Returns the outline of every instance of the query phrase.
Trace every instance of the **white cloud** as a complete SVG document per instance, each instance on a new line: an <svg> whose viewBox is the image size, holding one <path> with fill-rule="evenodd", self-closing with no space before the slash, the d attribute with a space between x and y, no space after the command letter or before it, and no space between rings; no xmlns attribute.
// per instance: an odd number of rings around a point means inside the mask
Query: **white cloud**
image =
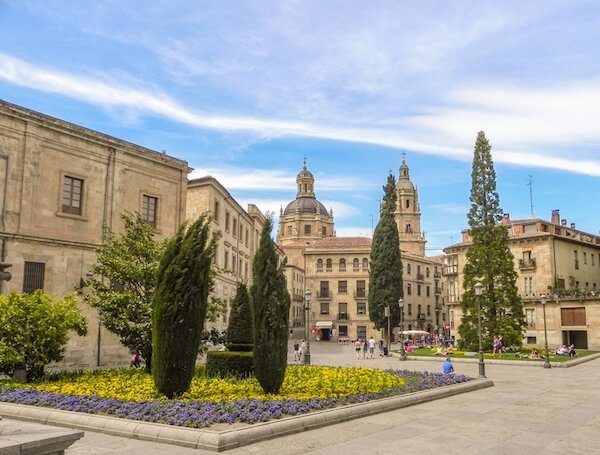
<svg viewBox="0 0 600 455"><path fill-rule="evenodd" d="M435 204L428 206L432 209L451 214L462 215L466 215L470 208L467 206L455 203L448 203L444 204Z"/></svg>
<svg viewBox="0 0 600 455"><path fill-rule="evenodd" d="M600 116L600 84L583 82L576 86L541 89L532 93L527 89L516 89L512 95L509 90L488 88L484 91L464 90L455 92L454 99L465 106L432 109L430 114L405 119L404 128L352 128L307 122L232 115L212 115L190 109L163 94L143 91L96 79L68 74L39 67L0 52L0 78L13 84L63 95L108 108L126 108L141 114L162 116L173 121L201 128L225 131L248 131L269 137L284 135L319 138L400 148L465 160L469 159L476 130L486 129L494 147L494 158L496 162L556 169L600 177L600 161L588 157L576 158L537 151L558 142L568 141L574 148L590 141L600 141L600 133L597 127Z"/></svg>
<svg viewBox="0 0 600 455"><path fill-rule="evenodd" d="M371 227L361 226L345 226L341 227L335 226L336 236L339 237L372 237Z"/></svg>

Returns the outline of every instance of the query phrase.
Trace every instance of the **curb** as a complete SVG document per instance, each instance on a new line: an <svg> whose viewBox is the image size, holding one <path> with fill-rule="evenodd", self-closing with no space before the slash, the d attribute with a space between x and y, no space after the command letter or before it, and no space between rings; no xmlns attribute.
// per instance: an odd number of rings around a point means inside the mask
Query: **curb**
<svg viewBox="0 0 600 455"><path fill-rule="evenodd" d="M336 408L312 412L308 414L294 416L222 431L198 429L124 419L115 417L0 402L0 414L5 417L108 434L118 436L214 451L222 451L290 434L322 427L350 420L393 410L493 386L493 381L486 379L474 379L467 382L409 394L342 406Z"/></svg>
<svg viewBox="0 0 600 455"><path fill-rule="evenodd" d="M544 362L536 361L525 361L493 359L485 358L485 364L508 365L516 366L539 367L543 367ZM567 368L572 367L595 360L600 358L600 353L596 353L570 361L562 362L550 362L551 368ZM447 356L441 356L437 357L429 356L412 356L408 355L406 360L417 361L427 361L444 362ZM453 363L478 363L478 358L463 358L450 356ZM397 351L390 353L395 357L401 357Z"/></svg>

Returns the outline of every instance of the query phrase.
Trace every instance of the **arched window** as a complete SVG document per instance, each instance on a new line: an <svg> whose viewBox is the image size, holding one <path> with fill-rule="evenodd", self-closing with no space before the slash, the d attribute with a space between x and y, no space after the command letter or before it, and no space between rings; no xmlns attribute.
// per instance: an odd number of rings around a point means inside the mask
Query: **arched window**
<svg viewBox="0 0 600 455"><path fill-rule="evenodd" d="M332 259L327 259L326 262L326 271L331 271L332 269Z"/></svg>
<svg viewBox="0 0 600 455"><path fill-rule="evenodd" d="M411 224L406 224L405 228L405 232L408 233L412 233L412 229Z"/></svg>
<svg viewBox="0 0 600 455"><path fill-rule="evenodd" d="M409 282L407 285L407 295L411 295L412 294L412 290L411 285Z"/></svg>
<svg viewBox="0 0 600 455"><path fill-rule="evenodd" d="M410 200L408 199L406 199L405 204L406 208L409 208L410 206Z"/></svg>
<svg viewBox="0 0 600 455"><path fill-rule="evenodd" d="M429 278L430 276L430 270L428 266L426 269L426 277Z"/></svg>
<svg viewBox="0 0 600 455"><path fill-rule="evenodd" d="M409 264L411 263L407 264L406 270L408 275L412 274L411 273L411 264Z"/></svg>
<svg viewBox="0 0 600 455"><path fill-rule="evenodd" d="M367 258L363 258L362 263L362 267L363 271L369 270L368 269L368 260Z"/></svg>
<svg viewBox="0 0 600 455"><path fill-rule="evenodd" d="M322 229L322 235L325 236L327 235L327 230L326 226L323 226Z"/></svg>
<svg viewBox="0 0 600 455"><path fill-rule="evenodd" d="M323 267L323 261L322 259L318 259L317 262L317 271L322 271Z"/></svg>
<svg viewBox="0 0 600 455"><path fill-rule="evenodd" d="M345 272L346 270L346 260L343 258L339 260L339 271L341 272Z"/></svg>
<svg viewBox="0 0 600 455"><path fill-rule="evenodd" d="M359 269L359 260L358 258L354 258L353 261L353 269L354 271L358 271Z"/></svg>
<svg viewBox="0 0 600 455"><path fill-rule="evenodd" d="M304 187L304 191L306 194L307 190L307 185L305 182Z"/></svg>

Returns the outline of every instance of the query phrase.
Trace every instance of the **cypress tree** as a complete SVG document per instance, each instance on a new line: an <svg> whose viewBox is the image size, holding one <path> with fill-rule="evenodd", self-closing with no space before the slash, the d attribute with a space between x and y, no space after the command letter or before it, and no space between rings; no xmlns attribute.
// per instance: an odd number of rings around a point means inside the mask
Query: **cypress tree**
<svg viewBox="0 0 600 455"><path fill-rule="evenodd" d="M247 288L245 284L240 282L238 284L236 296L231 305L230 317L226 335L227 347L230 351L252 351L253 331L250 302Z"/></svg>
<svg viewBox="0 0 600 455"><path fill-rule="evenodd" d="M168 242L157 272L157 284L153 304L152 322L153 364L152 373L157 390L170 398L180 395L188 390L194 373L196 359L207 309L208 296L212 288L212 276L210 272L216 242L216 238L210 232L208 218L204 215L188 227L183 225L172 239Z"/></svg>
<svg viewBox="0 0 600 455"><path fill-rule="evenodd" d="M260 242L253 263L253 282L250 292L253 318L254 358L255 375L265 393L278 393L284 379L287 363L287 352L288 326L290 299L283 270L284 263L280 264L275 244L271 237L272 220L270 216L266 222L261 234Z"/></svg>
<svg viewBox="0 0 600 455"><path fill-rule="evenodd" d="M403 270L397 225L395 220L396 200L396 181L390 171L384 190L384 197L380 209L380 219L374 232L370 256L369 289L368 301L369 305L369 316L377 328L387 327L387 319L385 315L385 308L390 306L390 324L392 328L399 324L400 312L397 302L403 295Z"/></svg>
<svg viewBox="0 0 600 455"><path fill-rule="evenodd" d="M518 295L516 283L517 275L514 268L514 258L508 246L508 228L500 223L502 219L499 196L496 190L496 177L491 154L491 147L482 130L477 137L472 168L471 207L468 215L469 233L473 242L466 254L467 262L463 270L463 283L464 291L460 300L463 313L459 330L461 347L471 350L476 350L478 345L478 303L473 286L479 281L483 286L483 294L480 298L481 305L483 346L485 350L491 348L494 336L502 335L506 345L520 345L525 324L522 303Z"/></svg>

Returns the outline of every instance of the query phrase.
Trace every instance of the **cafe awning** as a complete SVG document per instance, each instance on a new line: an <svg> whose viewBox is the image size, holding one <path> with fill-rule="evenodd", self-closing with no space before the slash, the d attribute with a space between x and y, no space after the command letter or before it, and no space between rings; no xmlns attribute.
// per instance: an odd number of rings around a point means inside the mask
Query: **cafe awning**
<svg viewBox="0 0 600 455"><path fill-rule="evenodd" d="M326 328L327 329L332 329L333 327L333 321L317 321L316 323L316 327L320 329Z"/></svg>

